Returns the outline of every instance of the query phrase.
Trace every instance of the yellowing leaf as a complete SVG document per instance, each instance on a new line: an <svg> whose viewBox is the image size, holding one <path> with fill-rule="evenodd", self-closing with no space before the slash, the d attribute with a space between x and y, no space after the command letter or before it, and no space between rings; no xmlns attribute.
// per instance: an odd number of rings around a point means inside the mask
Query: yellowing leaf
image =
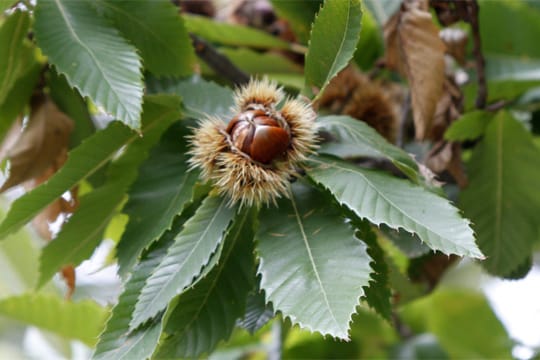
<svg viewBox="0 0 540 360"><path fill-rule="evenodd" d="M10 163L9 177L0 189L1 192L30 179L38 177L54 163L68 146L69 136L73 128L73 124L72 120L59 110L52 101L47 99L43 102L33 107L30 117L28 126L23 130L14 146L6 153Z"/></svg>
<svg viewBox="0 0 540 360"><path fill-rule="evenodd" d="M432 17L420 0L404 4L401 11L392 17L385 26L384 33L387 51L385 60L388 67L399 71L409 79L413 112L417 139L424 139L428 132L435 112L437 103L442 94L445 72L445 64L444 60L445 46L439 36L439 31L433 22Z"/></svg>

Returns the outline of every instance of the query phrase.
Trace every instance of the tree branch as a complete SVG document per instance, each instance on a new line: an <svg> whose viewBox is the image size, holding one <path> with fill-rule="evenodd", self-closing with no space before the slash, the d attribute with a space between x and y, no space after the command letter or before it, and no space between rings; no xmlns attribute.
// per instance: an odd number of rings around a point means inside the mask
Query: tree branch
<svg viewBox="0 0 540 360"><path fill-rule="evenodd" d="M221 54L213 47L205 41L193 34L190 34L195 51L198 57L202 59L205 63L217 73L237 85L242 85L248 83L250 79L248 75L236 67L228 58Z"/></svg>

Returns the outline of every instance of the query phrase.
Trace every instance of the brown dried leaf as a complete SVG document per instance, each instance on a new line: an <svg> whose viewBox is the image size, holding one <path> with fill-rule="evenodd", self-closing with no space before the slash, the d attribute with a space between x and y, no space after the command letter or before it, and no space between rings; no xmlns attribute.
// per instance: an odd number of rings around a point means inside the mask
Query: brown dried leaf
<svg viewBox="0 0 540 360"><path fill-rule="evenodd" d="M440 31L440 37L445 44L446 45L447 53L455 59L458 64L464 66L466 62L466 49L468 41L468 35L464 30L456 28L446 28Z"/></svg>
<svg viewBox="0 0 540 360"><path fill-rule="evenodd" d="M10 161L10 173L8 178L0 189L0 193L23 182L40 176L56 161L63 151L67 148L70 134L74 126L72 121L68 116L61 112L51 100L47 99L33 107L31 113L28 125L21 133L16 143L12 148L8 150L7 155Z"/></svg>
<svg viewBox="0 0 540 360"><path fill-rule="evenodd" d="M442 93L445 74L445 63L444 59L445 45L439 37L439 31L433 22L431 14L427 10L426 1L408 1L403 4L400 12L392 17L385 26L384 32L386 45L386 53L385 62L387 66L400 72L409 79L411 94L413 114L417 139L424 139L429 131L437 103Z"/></svg>
<svg viewBox="0 0 540 360"><path fill-rule="evenodd" d="M435 173L440 174L446 171L453 177L460 188L464 188L467 184L468 180L464 170L461 158L461 149L459 144L448 142L443 140L438 143L431 149L426 158L425 163L427 167Z"/></svg>
<svg viewBox="0 0 540 360"><path fill-rule="evenodd" d="M65 296L66 300L70 300L75 290L75 286L76 278L75 268L71 265L67 265L62 268L61 273L63 278L64 278L67 288L67 292Z"/></svg>

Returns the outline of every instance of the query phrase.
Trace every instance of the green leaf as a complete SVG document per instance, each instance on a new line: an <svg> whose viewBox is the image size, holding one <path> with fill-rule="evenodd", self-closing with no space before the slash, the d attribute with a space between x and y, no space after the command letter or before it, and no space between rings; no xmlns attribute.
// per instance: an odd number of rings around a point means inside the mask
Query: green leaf
<svg viewBox="0 0 540 360"><path fill-rule="evenodd" d="M171 2L167 0L140 0L135 3L131 0L100 0L95 2L99 9L103 11L106 16L113 20L115 25L127 39L139 49L146 68L155 75L185 76L192 74L195 61L195 56L191 42L182 19L178 13L178 8Z"/></svg>
<svg viewBox="0 0 540 360"><path fill-rule="evenodd" d="M302 74L303 70L302 67L281 55L273 53L261 53L243 48L236 49L224 48L219 51L234 63L237 67L250 74L261 75L269 75L273 73L278 73L285 74L289 73L296 74Z"/></svg>
<svg viewBox="0 0 540 360"><path fill-rule="evenodd" d="M134 268L130 277L124 285L124 290L118 299L118 303L113 309L104 331L101 335L93 356L94 360L112 360L148 358L153 352L159 338L159 332L155 336L152 323L149 328L143 328L133 333L129 332L129 325L136 301L147 279L165 256L168 248L172 243L176 234L181 228L186 218L179 216L174 222L170 230L163 234L161 238L151 246Z"/></svg>
<svg viewBox="0 0 540 360"><path fill-rule="evenodd" d="M148 91L151 93L169 93L176 94L182 97L187 116L200 119L206 116L217 116L224 117L230 114L230 109L234 106L233 93L230 89L205 80L198 76L193 76L189 78L181 80L175 79L152 79L148 80Z"/></svg>
<svg viewBox="0 0 540 360"><path fill-rule="evenodd" d="M318 90L317 98L323 93L324 89L333 77L346 66L351 59L356 49L360 34L362 13L360 0L344 0L340 1L326 1L313 23L305 67L306 83L305 94L312 94Z"/></svg>
<svg viewBox="0 0 540 360"><path fill-rule="evenodd" d="M443 288L426 297L408 305L404 309L402 315L406 322L415 312L424 318L427 330L435 335L443 348L448 354L450 359L467 359L476 358L489 359L493 358L502 359L512 359L511 352L513 344L503 326L490 307L488 302L483 295L469 290L449 288Z"/></svg>
<svg viewBox="0 0 540 360"><path fill-rule="evenodd" d="M109 161L123 145L136 139L138 135L132 132L125 126L118 122L113 122L105 129L91 136L78 147L70 152L68 160L58 172L45 183L18 198L12 205L8 214L0 226L0 239L14 232L28 222L44 208L78 183L93 173Z"/></svg>
<svg viewBox="0 0 540 360"><path fill-rule="evenodd" d="M41 328L58 334L67 338L79 340L90 346L94 345L106 318L106 309L89 300L78 302L73 302L64 300L55 295L39 294L26 294L7 298L0 300L0 314Z"/></svg>
<svg viewBox="0 0 540 360"><path fill-rule="evenodd" d="M540 58L540 50L537 45L538 39L540 35L540 11L531 7L527 2L523 2L510 0L504 0L495 2L487 0L480 1L479 21L482 41L482 48L485 53L492 54L502 54L515 55L519 57L532 57ZM508 31L508 29L527 29L527 31Z"/></svg>
<svg viewBox="0 0 540 360"><path fill-rule="evenodd" d="M165 308L171 299L182 292L186 287L190 285L195 277L200 274L201 270L208 262L222 240L226 230L235 213L235 209L227 206L227 199L211 196L205 199L192 218L187 221L182 230L175 238L175 242L170 248L166 256L147 281L138 300L130 326L132 330Z"/></svg>
<svg viewBox="0 0 540 360"><path fill-rule="evenodd" d="M64 74L71 86L113 115L117 119L135 129L140 128L140 120L143 90L141 79L141 65L135 49L121 37L116 29L110 26L106 20L99 16L88 1L50 0L39 1L35 9L35 36L38 44L58 72Z"/></svg>
<svg viewBox="0 0 540 360"><path fill-rule="evenodd" d="M444 135L446 140L455 141L462 141L473 140L484 135L486 129L493 117L494 113L479 110L475 111L467 112L449 126Z"/></svg>
<svg viewBox="0 0 540 360"><path fill-rule="evenodd" d="M398 179L384 173L362 168L335 158L322 156L317 160L313 160L314 167L307 172L313 181L329 191L339 203L355 213L360 218L365 218L376 225L385 224L394 229L402 228L411 233L415 233L434 250L439 250L446 254L454 254L479 258L484 258L474 242L474 236L467 220L460 217L458 210L445 199L434 194L420 186L412 184L406 180Z"/></svg>
<svg viewBox="0 0 540 360"><path fill-rule="evenodd" d="M315 16L315 15L323 3L323 0L298 1L282 0L271 0L272 5L278 16L287 20L300 42L304 44L308 42L311 25Z"/></svg>
<svg viewBox="0 0 540 360"><path fill-rule="evenodd" d="M385 261L383 250L377 241L377 237L371 228L371 224L364 220L359 224L355 224L359 230L358 235L368 246L367 253L372 259L370 265L373 271L369 282L369 286L364 286L365 297L368 304L373 309L386 320L391 321L392 317L391 293L389 285L389 269Z"/></svg>
<svg viewBox="0 0 540 360"><path fill-rule="evenodd" d="M362 24L359 43L358 41L356 52L354 54L354 62L362 69L367 71L373 68L376 61L384 55L384 44L379 26L371 12L367 9L363 7Z"/></svg>
<svg viewBox="0 0 540 360"><path fill-rule="evenodd" d="M32 59L28 65L28 68L19 76L6 97L3 103L0 104L0 142L4 138L17 116L23 113L25 107L28 103L35 86L39 79L42 67L43 66Z"/></svg>
<svg viewBox="0 0 540 360"><path fill-rule="evenodd" d="M246 302L246 310L243 318L239 322L239 326L245 329L252 335L269 322L274 316L272 304L266 302L265 296L264 292L259 289L258 285L255 290L248 295Z"/></svg>
<svg viewBox="0 0 540 360"><path fill-rule="evenodd" d="M289 49L291 45L277 37L268 34L262 31L240 25L218 22L208 18L200 16L184 14L183 17L187 28L190 32L200 36L208 41L230 46L251 47L261 49Z"/></svg>
<svg viewBox="0 0 540 360"><path fill-rule="evenodd" d="M45 247L40 259L40 279L37 286L41 286L47 281L64 265L68 264L76 266L89 257L102 239L104 231L122 203L129 185L134 181L137 175L137 169L147 156L148 151L159 139L161 135L178 116L179 100L168 96L148 96L144 105L143 124L145 131L143 137L137 137L109 167L109 176L105 185L82 197L79 206L76 211L62 227L56 238ZM171 106L162 105L158 102L166 99L171 100Z"/></svg>
<svg viewBox="0 0 540 360"><path fill-rule="evenodd" d="M353 148L357 152L366 156L383 157L388 159L399 169L413 181L419 182L418 166L412 157L401 149L391 144L371 127L364 122L358 120L348 116L332 115L330 116L324 116L317 119L318 128L330 133L334 141L341 143Z"/></svg>
<svg viewBox="0 0 540 360"><path fill-rule="evenodd" d="M32 289L35 285L38 274L38 268L39 250L36 243L31 229L27 228L23 228L17 233L10 236L4 241L0 242L0 274L2 274L0 281L0 298L11 296L23 293ZM4 218L3 204L2 200L0 210L0 217Z"/></svg>
<svg viewBox="0 0 540 360"><path fill-rule="evenodd" d="M353 229L346 223L335 208L321 200L321 193L300 184L294 184L292 200L283 199L278 202L278 208L266 208L261 210L260 219L260 226L256 236L260 261L258 272L261 276L261 287L276 311L280 311L294 323L304 328L343 339L348 339L349 323L360 298L364 294L363 287L369 283L370 265L371 260L367 254L365 245L355 238Z"/></svg>
<svg viewBox="0 0 540 360"><path fill-rule="evenodd" d="M24 69L24 60L29 54L29 48L23 47L23 41L27 34L30 22L30 18L27 12L17 11L7 17L0 28L0 62L0 104L3 103L16 80Z"/></svg>
<svg viewBox="0 0 540 360"><path fill-rule="evenodd" d="M244 210L236 218L224 241L224 249L218 264L202 279L192 288L181 294L175 302L175 307L171 306L165 316L167 320L165 329L166 335L155 357L160 358L196 357L213 349L219 341L227 339L231 334L237 319L243 315L247 296L253 285L254 260L253 251L253 231L254 215L252 210Z"/></svg>
<svg viewBox="0 0 540 360"><path fill-rule="evenodd" d="M170 227L174 217L180 213L193 197L192 189L198 177L197 172L188 171L187 157L186 153L187 149L185 137L187 133L185 126L178 124L171 127L163 136L160 142L151 152L147 160L141 165L137 179L129 191L129 200L122 211L129 216L130 220L118 245L118 261L120 274L125 275L135 263L144 248L160 237L162 233Z"/></svg>
<svg viewBox="0 0 540 360"><path fill-rule="evenodd" d="M531 255L532 245L538 238L538 215L540 211L540 195L538 191L538 179L540 179L540 151L533 142L532 137L508 112L503 111L498 114L488 126L483 140L474 151L468 167L469 173L469 186L460 194L460 203L466 214L472 220L474 229L477 234L479 247L488 258L481 264L491 273L504 276L513 272Z"/></svg>
<svg viewBox="0 0 540 360"><path fill-rule="evenodd" d="M2 12L14 4L18 0L0 0L0 12Z"/></svg>
<svg viewBox="0 0 540 360"><path fill-rule="evenodd" d="M48 83L50 91L50 94L58 108L70 117L74 121L75 125L74 131L70 134L70 148L73 148L77 146L85 139L94 133L96 129L90 115L87 105L82 97L76 90L71 88L66 79L63 75L59 75L56 71L50 68Z"/></svg>

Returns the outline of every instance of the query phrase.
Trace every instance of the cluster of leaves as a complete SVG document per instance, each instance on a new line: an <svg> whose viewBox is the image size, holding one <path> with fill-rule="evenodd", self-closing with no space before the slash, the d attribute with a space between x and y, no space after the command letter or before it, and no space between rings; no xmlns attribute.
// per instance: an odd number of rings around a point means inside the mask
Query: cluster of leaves
<svg viewBox="0 0 540 360"><path fill-rule="evenodd" d="M19 116L29 113L29 124L17 141L32 149L8 152L10 171L7 188L34 178L34 188L14 201L0 228L0 238L5 238L57 203L54 214L67 213L62 228L40 253L38 287L42 287L64 266L76 266L89 257L122 213L130 217L124 229L118 230L116 256L124 288L98 341L94 355L96 359L164 357L194 357L212 351L221 340L228 339L237 325L255 332L277 313L299 327L343 340L355 335L355 323L370 318L359 306L361 297L385 319L392 318L391 289L396 283L389 249L383 246L372 225L412 235L398 244L410 243L445 254L489 259L483 262L489 271L504 276L520 276L530 269L532 243L537 240L540 199L534 192L534 168L529 162L540 158L532 136L509 112L468 111L446 131L445 141L470 141L482 137L471 152L469 187L460 194L460 205L473 222L480 249L476 245L470 223L435 189L417 163L402 149L391 144L366 124L346 115L319 116L316 125L338 145L391 163L401 178L381 170L364 168L338 157L325 146L304 165L305 174L291 184L291 198L279 200L277 206L249 209L228 206L228 200L215 195L209 184L199 184L197 171L188 171L187 137L196 120L206 116L230 117L233 90L193 74L196 67L206 76L225 81L215 69L197 61L189 32L216 45L231 62L249 74L264 74L316 102L335 76L353 60L366 69L382 54L380 27L359 0L308 2L272 1L278 14L289 21L300 43L307 44L304 69L287 58L261 50L300 51L305 47L248 27L222 23L178 12L178 8L168 0L114 1L39 0L35 6L0 1L4 15L0 30L0 134L4 139ZM417 138L428 135L445 75L440 61L424 69L408 65L427 49L442 58L434 21L426 10L420 13L400 12L388 28L386 63L409 79ZM537 83L522 63L512 74L493 76L493 67L514 64L533 47L519 42L514 59L501 58L499 43L487 40L483 47L493 53L488 58L489 100L513 99ZM0 301L0 312L42 326L47 321L30 316L35 309L50 304L51 314L89 311L89 304L60 304L46 297L29 295ZM88 105L108 115L102 127L96 130ZM94 344L88 332L67 332L64 325L55 331ZM498 15L496 6L482 1L482 16ZM59 198L70 190L77 203L68 209ZM444 293L429 300L431 308L449 298ZM43 158L38 173L28 173L37 156ZM440 72L440 78L423 85L428 72ZM517 13L527 11L525 4L503 6ZM434 333L446 322L444 318L430 328ZM33 128L40 141L27 135ZM100 316L89 325L97 329ZM427 42L420 35L429 28ZM366 2L367 8L383 4ZM535 99L517 103L524 107ZM41 172L52 169L43 180Z"/></svg>

